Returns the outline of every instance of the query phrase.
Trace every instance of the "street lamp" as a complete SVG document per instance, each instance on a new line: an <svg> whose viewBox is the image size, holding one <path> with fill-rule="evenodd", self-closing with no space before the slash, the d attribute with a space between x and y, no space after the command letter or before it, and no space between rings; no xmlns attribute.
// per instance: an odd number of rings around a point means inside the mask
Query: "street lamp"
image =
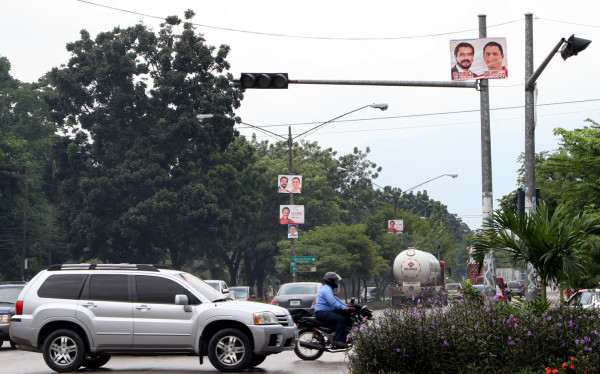
<svg viewBox="0 0 600 374"><path fill-rule="evenodd" d="M563 38L560 40L536 71L533 70L533 28L532 13L526 15L525 30L525 101L525 151L524 170L526 190L525 193L525 210L528 214L536 204L535 161L535 99L536 81L540 75L562 46L561 57L565 60L570 57L575 55L587 48L592 41L580 38L576 38L573 34L567 41ZM535 274L532 265L527 263L527 277L526 300L531 302L537 295L537 290L535 280Z"/></svg>
<svg viewBox="0 0 600 374"><path fill-rule="evenodd" d="M288 129L288 136L287 138L283 136L253 125L243 122L241 123L261 131L271 136L277 137L287 141L288 145L289 163L289 174L293 175L293 141L298 138L306 136L310 133L315 131L324 126L342 117L366 108L374 108L384 111L388 109L388 104L384 103L373 103L375 104L366 105L345 113L322 123L310 129L295 136L292 136L291 127L290 125ZM214 114L198 114L196 117L200 123L202 120L213 118ZM290 237L291 245L291 256L295 257L295 239ZM294 205L294 199L293 201L294 194L290 192L290 205ZM296 280L296 273L292 271L292 279L294 283ZM290 264L294 266L294 263Z"/></svg>

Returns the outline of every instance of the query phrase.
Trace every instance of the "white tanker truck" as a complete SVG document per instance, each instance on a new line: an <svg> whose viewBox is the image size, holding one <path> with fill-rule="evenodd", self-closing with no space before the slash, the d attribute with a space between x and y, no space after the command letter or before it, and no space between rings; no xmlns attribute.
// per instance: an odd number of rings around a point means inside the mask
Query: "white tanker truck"
<svg viewBox="0 0 600 374"><path fill-rule="evenodd" d="M419 250L409 247L408 249L401 252L396 258L393 265L393 273L395 280L394 284L391 289L392 306L399 306L408 303L416 303L418 299L425 304L433 304L436 300L445 304L447 301L445 294L445 288L444 263L430 253Z"/></svg>

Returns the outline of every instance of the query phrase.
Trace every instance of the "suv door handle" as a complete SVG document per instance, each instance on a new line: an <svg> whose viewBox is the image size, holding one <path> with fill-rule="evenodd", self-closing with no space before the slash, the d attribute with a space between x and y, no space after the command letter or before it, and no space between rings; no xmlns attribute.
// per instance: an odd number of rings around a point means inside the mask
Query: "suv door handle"
<svg viewBox="0 0 600 374"><path fill-rule="evenodd" d="M136 307L137 310L141 310L143 311L150 310L151 308L145 305L143 305Z"/></svg>
<svg viewBox="0 0 600 374"><path fill-rule="evenodd" d="M85 307L89 309L95 308L98 306L92 302L88 302L88 303L82 305Z"/></svg>

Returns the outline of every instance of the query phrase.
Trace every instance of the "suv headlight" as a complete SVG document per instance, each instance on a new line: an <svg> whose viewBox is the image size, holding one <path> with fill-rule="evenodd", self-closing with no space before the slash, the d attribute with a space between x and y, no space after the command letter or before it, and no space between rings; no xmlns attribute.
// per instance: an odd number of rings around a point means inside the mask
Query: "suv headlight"
<svg viewBox="0 0 600 374"><path fill-rule="evenodd" d="M269 324L279 324L279 322L277 318L274 313L270 312L256 312L258 313L254 313L254 323L258 325Z"/></svg>
<svg viewBox="0 0 600 374"><path fill-rule="evenodd" d="M0 315L0 323L9 323L11 319L11 315L9 314L2 314L4 315Z"/></svg>

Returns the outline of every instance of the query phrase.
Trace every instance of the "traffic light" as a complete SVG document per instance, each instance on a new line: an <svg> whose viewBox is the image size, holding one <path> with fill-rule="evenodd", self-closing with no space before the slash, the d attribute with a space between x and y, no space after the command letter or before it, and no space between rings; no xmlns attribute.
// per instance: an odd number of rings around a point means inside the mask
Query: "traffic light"
<svg viewBox="0 0 600 374"><path fill-rule="evenodd" d="M570 57L576 55L580 52L587 48L591 41L586 39L574 37L572 34L567 41L565 47L561 51L561 57L565 60Z"/></svg>
<svg viewBox="0 0 600 374"><path fill-rule="evenodd" d="M244 88L251 88L274 89L288 89L288 73L242 73L240 80L241 86Z"/></svg>

